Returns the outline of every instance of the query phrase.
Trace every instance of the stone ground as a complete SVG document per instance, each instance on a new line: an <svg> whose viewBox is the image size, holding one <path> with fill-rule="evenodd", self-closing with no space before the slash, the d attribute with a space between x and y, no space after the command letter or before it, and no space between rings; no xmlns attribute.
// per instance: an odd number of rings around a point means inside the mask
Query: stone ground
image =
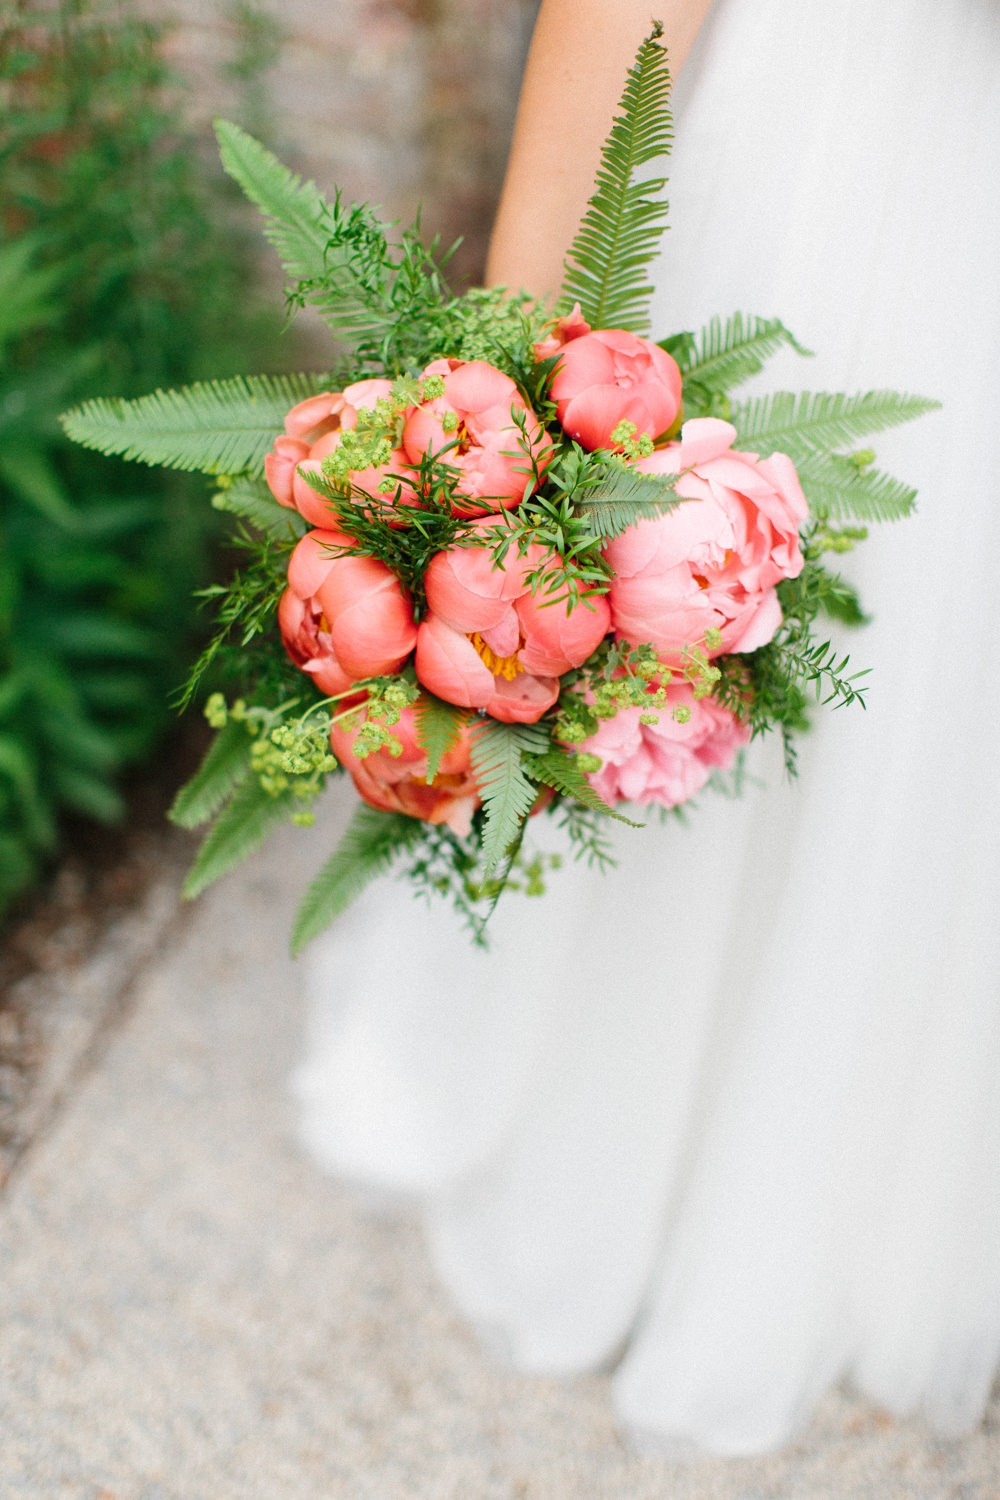
<svg viewBox="0 0 1000 1500"><path fill-rule="evenodd" d="M298 979L284 942L304 844L293 835L188 909L177 898L184 849L167 843L160 875L75 972L30 981L45 1062L37 1069L0 1206L0 1496L78 1500L527 1500L990 1500L1000 1497L1000 1401L979 1433L946 1445L838 1394L828 1400L802 1442L781 1454L753 1460L673 1463L658 1454L629 1452L615 1431L603 1377L563 1381L523 1377L496 1365L451 1310L431 1271L414 1217L383 1212L319 1172L298 1148L286 1084L301 1036Z"/></svg>

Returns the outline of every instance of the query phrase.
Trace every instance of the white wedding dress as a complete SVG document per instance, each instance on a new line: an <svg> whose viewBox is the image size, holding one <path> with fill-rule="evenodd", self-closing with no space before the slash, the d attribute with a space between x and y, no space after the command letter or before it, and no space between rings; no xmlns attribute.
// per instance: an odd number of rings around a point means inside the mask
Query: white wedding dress
<svg viewBox="0 0 1000 1500"><path fill-rule="evenodd" d="M828 714L803 750L801 781L786 785L773 746L754 747L758 786L741 803L706 798L687 824L620 833L620 870L606 880L576 866L554 876L543 902L513 897L497 913L492 954L472 952L448 911L431 911L384 881L317 946L308 961L312 1030L297 1081L305 1140L325 1165L360 1182L421 1195L435 1262L452 1297L498 1349L531 1371L613 1366L617 1411L630 1430L725 1453L759 1450L788 1440L831 1384L845 1378L894 1413L921 1411L945 1433L964 1429L981 1414L1000 1355L1000 826L1000 662L994 618L1000 538L1000 484L991 445L1000 403L1000 13L995 0L719 0L676 89L670 232L659 270L654 326L665 334L735 308L782 317L818 358L775 362L759 387L903 388L942 398L946 409L876 442L880 463L920 484L920 516L879 532L851 562L876 621L849 642L858 663L874 665L869 709Z"/></svg>

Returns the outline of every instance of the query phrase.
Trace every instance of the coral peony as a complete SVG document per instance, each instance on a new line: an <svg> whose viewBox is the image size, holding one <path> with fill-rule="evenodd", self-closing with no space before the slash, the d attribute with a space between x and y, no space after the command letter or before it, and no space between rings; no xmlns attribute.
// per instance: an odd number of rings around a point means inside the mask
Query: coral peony
<svg viewBox="0 0 1000 1500"><path fill-rule="evenodd" d="M671 427L681 407L681 371L672 357L650 341L624 330L599 330L574 337L569 333L550 388L557 405L557 418L568 435L589 450L618 447L612 436L622 421L633 422L637 434L657 439Z"/></svg>
<svg viewBox="0 0 1000 1500"><path fill-rule="evenodd" d="M552 442L518 391L514 381L487 362L439 359L429 364L422 377L443 376L445 395L425 401L412 410L403 427L403 447L412 465L418 464L425 454L441 454L443 462L457 473L452 508L455 514L474 517L518 506L533 478L533 466L543 471L551 459ZM524 434L513 419L512 412L521 415L525 423Z"/></svg>
<svg viewBox="0 0 1000 1500"><path fill-rule="evenodd" d="M602 768L588 777L595 790L611 805L619 801L676 807L697 793L705 784L713 768L728 769L749 737L749 730L731 712L709 698L696 699L689 684L680 681L666 686L667 703L653 724L643 724L641 708L625 708L601 724L597 732L577 748L601 757Z"/></svg>
<svg viewBox="0 0 1000 1500"><path fill-rule="evenodd" d="M736 428L713 418L686 422L679 441L636 463L635 468L648 473L681 473L676 492L686 501L665 515L638 522L606 545L605 554L616 575L609 594L615 634L635 644L650 643L664 661L677 663L685 646L704 648L706 629L719 631L721 639L707 653L751 651L771 640L782 618L775 587L780 580L797 576L804 565L797 532L808 511L793 464L784 454L764 458L731 450Z"/></svg>
<svg viewBox="0 0 1000 1500"><path fill-rule="evenodd" d="M276 438L272 450L265 458L265 477L273 495L281 504L297 510L313 527L328 528L335 521L329 502L306 481L304 473L320 474L322 461L338 448L344 432L356 427L360 410L374 408L377 401L390 395L391 381L373 378L354 383L341 392L324 392L296 404L285 418L285 432ZM353 488L375 497L404 505L416 504L416 495L405 476L409 461L401 448L395 448L383 464L348 471L347 479ZM396 484L396 493L387 495L379 487L387 478Z"/></svg>
<svg viewBox="0 0 1000 1500"><path fill-rule="evenodd" d="M289 589L283 600L279 623L286 648L293 659L323 685L343 673L345 687L361 678L399 671L416 642L416 628L409 596L390 570L377 560L359 555L334 555L332 549L354 545L345 534L329 530L313 530L300 540L290 558L288 572Z"/></svg>
<svg viewBox="0 0 1000 1500"><path fill-rule="evenodd" d="M560 352L568 342L591 332L591 326L583 316L580 304L576 302L569 314L559 318L550 327L550 332L541 340L534 345L533 350L536 361L541 362L552 357Z"/></svg>
<svg viewBox="0 0 1000 1500"><path fill-rule="evenodd" d="M464 836L470 832L472 815L481 801L471 769L468 726L464 726L456 743L443 758L439 771L431 784L426 781L427 754L417 741L414 711L408 708L402 710L400 721L392 730L402 747L402 754L397 757L382 749L362 759L353 754L353 748L360 726L347 727L350 721L333 724L330 737L333 753L350 774L361 797L372 806L391 812L398 812L436 824L445 823L457 834Z"/></svg>
<svg viewBox="0 0 1000 1500"><path fill-rule="evenodd" d="M606 597L589 593L569 611L565 602L544 603L544 595L533 595L526 575L547 558L543 549L533 544L522 558L511 548L502 568L495 568L488 547L454 547L433 557L424 579L429 613L419 627L415 663L418 679L439 697L462 706L481 709L505 722L534 722L557 701L560 675L586 662L610 628L610 610ZM480 521L477 528L487 531L493 523Z"/></svg>

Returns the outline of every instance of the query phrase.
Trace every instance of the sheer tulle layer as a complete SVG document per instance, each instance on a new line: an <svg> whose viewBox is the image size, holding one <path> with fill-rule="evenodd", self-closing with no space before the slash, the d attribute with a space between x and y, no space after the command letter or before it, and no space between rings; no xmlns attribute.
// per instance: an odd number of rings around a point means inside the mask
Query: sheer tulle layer
<svg viewBox="0 0 1000 1500"><path fill-rule="evenodd" d="M827 8L763 0L721 0L678 88L671 230L661 268L655 326L675 330L733 308L781 316L820 357L804 366L789 360L765 385L866 388L889 384L943 397L947 410L877 443L880 460L921 486L920 518L872 539L855 567L878 616L852 649L874 668L870 710L828 717L804 753L801 782L789 788L766 746L753 767L768 785L739 804L705 802L688 825L620 835L621 871L607 881L575 868L555 877L544 903L516 900L499 913L492 956L467 952L446 913L429 914L400 888L382 885L321 946L312 966L313 1034L298 1080L306 1141L336 1171L426 1197L430 1238L445 1284L491 1339L525 1368L570 1370L618 1361L614 1384L621 1419L636 1431L729 1452L777 1445L798 1428L829 1384L846 1375L893 1412L923 1411L945 1431L961 1430L981 1412L1000 1351L1000 996L997 741L995 573L1000 489L988 444L1000 400L997 161L1000 157L1000 21L991 0L857 0Z"/></svg>

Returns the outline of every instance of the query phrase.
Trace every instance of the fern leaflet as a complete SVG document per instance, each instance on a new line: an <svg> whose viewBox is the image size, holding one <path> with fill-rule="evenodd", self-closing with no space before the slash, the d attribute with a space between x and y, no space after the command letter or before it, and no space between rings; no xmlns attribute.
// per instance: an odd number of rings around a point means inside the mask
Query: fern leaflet
<svg viewBox="0 0 1000 1500"><path fill-rule="evenodd" d="M640 828L644 826L619 814L596 792L584 773L580 769L576 756L554 746L540 756L524 756L523 763L524 769L534 780L551 787L594 811L610 817L633 828Z"/></svg>
<svg viewBox="0 0 1000 1500"><path fill-rule="evenodd" d="M468 722L469 712L443 701L423 689L414 706L417 738L419 745L427 752L426 780L430 784L438 774L444 757L455 746L463 726Z"/></svg>
<svg viewBox="0 0 1000 1500"><path fill-rule="evenodd" d="M675 492L678 474L646 474L621 466L609 465L595 485L581 489L574 497L577 508L586 518L593 536L608 539L619 536L630 526L640 520L667 513L683 501Z"/></svg>
<svg viewBox="0 0 1000 1500"><path fill-rule="evenodd" d="M158 391L138 399L100 398L87 401L61 418L67 436L88 448L153 465L225 475L262 472L264 459L291 406L324 388L322 377L313 375L245 376L196 384L172 391Z"/></svg>
<svg viewBox="0 0 1000 1500"><path fill-rule="evenodd" d="M651 35L641 44L621 98L620 112L603 147L594 194L568 255L560 305L564 310L579 302L584 316L594 327L647 331L651 286L642 278L646 267L656 255L669 208L660 195L667 179L661 177L635 181L636 170L669 152L672 141L672 121L668 105L670 82L665 50L661 42L662 28L657 22Z"/></svg>
<svg viewBox="0 0 1000 1500"><path fill-rule="evenodd" d="M170 820L184 828L194 828L211 819L250 770L249 756L251 741L243 724L231 719L215 736L198 770L177 794L169 812Z"/></svg>
<svg viewBox="0 0 1000 1500"><path fill-rule="evenodd" d="M744 315L738 312L724 321L714 316L694 339L693 346L681 346L675 354L685 379L719 390L728 390L761 372L767 359L783 346L790 347L803 356L810 354L779 320Z"/></svg>
<svg viewBox="0 0 1000 1500"><path fill-rule="evenodd" d="M291 790L274 796L264 790L257 779L242 781L231 800L225 806L203 841L183 887L184 895L191 900L257 849L275 824L285 817L292 802Z"/></svg>
<svg viewBox="0 0 1000 1500"><path fill-rule="evenodd" d="M548 745L547 731L537 725L514 725L486 719L479 722L472 737L471 760L485 811L481 851L485 876L495 869L520 839L524 823L537 796L537 787L527 777L521 763L523 754L543 754Z"/></svg>
<svg viewBox="0 0 1000 1500"><path fill-rule="evenodd" d="M827 455L815 454L800 461L797 467L800 480L812 510L833 519L853 519L865 522L880 522L901 519L913 512L917 490L890 475L869 467L860 467L848 457L834 454Z"/></svg>
<svg viewBox="0 0 1000 1500"><path fill-rule="evenodd" d="M357 809L338 847L306 891L295 918L291 941L292 954L296 955L338 915L358 897L370 881L387 870L397 855L421 841L425 830L420 820L401 814L387 813L362 804Z"/></svg>
<svg viewBox="0 0 1000 1500"><path fill-rule="evenodd" d="M939 403L929 399L887 390L878 390L851 396L841 393L813 392L781 392L753 399L733 409L732 420L738 431L740 446L765 454L781 450L796 460L829 449L847 446L858 439L914 419L938 407Z"/></svg>

